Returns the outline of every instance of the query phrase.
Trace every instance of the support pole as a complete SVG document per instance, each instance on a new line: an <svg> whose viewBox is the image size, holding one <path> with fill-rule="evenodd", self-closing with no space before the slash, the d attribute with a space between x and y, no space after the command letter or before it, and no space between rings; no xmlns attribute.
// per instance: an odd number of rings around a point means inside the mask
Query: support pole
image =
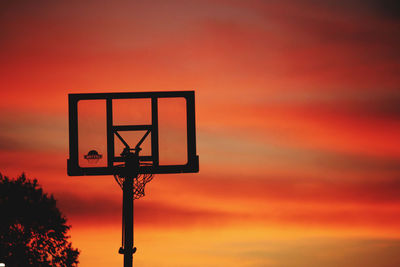
<svg viewBox="0 0 400 267"><path fill-rule="evenodd" d="M125 159L125 166L122 171L121 175L124 179L123 184L123 242L123 250L121 251L124 255L124 267L133 267L133 255L136 251L136 249L133 245L134 236L133 231L133 217L134 201L133 180L137 177L139 169L139 158L138 154L127 151L128 152L124 155Z"/></svg>
<svg viewBox="0 0 400 267"><path fill-rule="evenodd" d="M133 220L133 180L132 176L125 178L123 185L123 208L124 230L124 267L132 267L133 265Z"/></svg>

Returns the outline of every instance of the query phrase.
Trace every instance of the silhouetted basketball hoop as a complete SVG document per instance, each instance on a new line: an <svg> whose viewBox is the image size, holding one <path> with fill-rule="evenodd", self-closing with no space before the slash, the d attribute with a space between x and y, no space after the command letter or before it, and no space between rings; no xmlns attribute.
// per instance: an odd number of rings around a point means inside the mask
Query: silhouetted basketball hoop
<svg viewBox="0 0 400 267"><path fill-rule="evenodd" d="M68 98L69 112L69 158L67 162L67 173L71 176L94 175L113 175L123 192L122 211L122 245L118 252L124 255L124 267L132 267L133 255L136 251L133 236L133 209L134 200L145 196L145 185L152 180L155 174L190 173L197 173L199 169L199 158L196 152L195 107L195 91L167 91L165 92L134 92L69 94ZM89 166L80 166L81 157L79 144L87 145L85 141L78 142L78 130L86 127L78 127L78 103L86 103L93 100L102 101L105 114L105 129L102 133L105 146L103 152L106 156L99 165ZM165 136L165 132L158 129L163 127L163 117L159 116L165 108L164 102L169 99L183 101L186 110L183 110L186 119L182 146L186 146L185 153L185 161L172 164L162 164L165 155L159 145L159 141ZM136 101L146 101L148 105L146 110L149 118L142 123L138 123L134 120L130 123L126 124L116 119L114 115L120 102L128 100L132 103L139 103ZM103 157L95 150L91 150L83 157L90 163L96 164ZM123 144L122 153L118 153ZM143 150L147 143L148 149ZM170 116L169 119L174 120L175 118ZM132 105L133 110L137 107ZM124 116L130 115L123 113Z"/></svg>
<svg viewBox="0 0 400 267"><path fill-rule="evenodd" d="M87 155L84 155L84 157L89 163L94 164L98 162L102 157L101 153L100 155L96 150L90 150Z"/></svg>

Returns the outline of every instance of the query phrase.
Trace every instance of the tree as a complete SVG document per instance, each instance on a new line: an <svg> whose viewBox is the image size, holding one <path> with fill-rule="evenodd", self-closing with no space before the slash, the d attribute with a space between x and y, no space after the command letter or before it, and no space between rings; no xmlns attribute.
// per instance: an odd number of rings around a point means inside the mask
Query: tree
<svg viewBox="0 0 400 267"><path fill-rule="evenodd" d="M68 241L69 237L67 234L71 226L66 224L66 219L56 206L56 201L52 195L47 195L38 184L36 178L32 181L26 178L24 173L16 179L10 179L0 173L0 261L9 266L77 266L78 262L79 251L73 248L71 243Z"/></svg>

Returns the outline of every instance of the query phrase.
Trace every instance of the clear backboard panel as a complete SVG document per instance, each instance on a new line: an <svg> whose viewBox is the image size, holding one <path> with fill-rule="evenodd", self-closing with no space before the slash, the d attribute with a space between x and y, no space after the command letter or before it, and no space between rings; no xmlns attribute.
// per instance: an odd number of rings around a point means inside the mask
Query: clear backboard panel
<svg viewBox="0 0 400 267"><path fill-rule="evenodd" d="M135 148L139 147L140 151L139 155L140 163L139 173L151 173L155 174L164 173L198 172L199 168L199 161L196 152L195 115L195 98L194 91L170 91L166 92L101 93L87 94L69 94L69 158L67 163L68 175L74 176L85 175L108 175L115 174L123 162L121 154L125 147Z"/></svg>

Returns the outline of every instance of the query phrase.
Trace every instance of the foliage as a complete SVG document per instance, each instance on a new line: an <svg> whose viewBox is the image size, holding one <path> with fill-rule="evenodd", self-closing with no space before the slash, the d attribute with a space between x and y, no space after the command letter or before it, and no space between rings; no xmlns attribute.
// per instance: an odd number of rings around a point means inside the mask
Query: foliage
<svg viewBox="0 0 400 267"><path fill-rule="evenodd" d="M25 173L14 180L0 174L0 262L6 263L6 266L77 266L79 253L77 249L72 248L72 244L68 241L69 237L67 233L71 227L66 224L66 219L56 206L56 201L52 195L47 195L38 184L36 178L32 181L26 178Z"/></svg>

